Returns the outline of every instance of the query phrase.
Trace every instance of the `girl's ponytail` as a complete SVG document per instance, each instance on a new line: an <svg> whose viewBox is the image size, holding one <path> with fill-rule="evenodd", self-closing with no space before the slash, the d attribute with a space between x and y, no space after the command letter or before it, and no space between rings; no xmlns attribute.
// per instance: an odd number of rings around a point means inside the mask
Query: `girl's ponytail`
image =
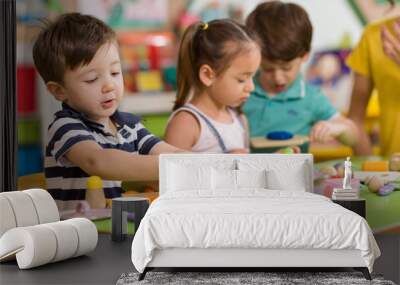
<svg viewBox="0 0 400 285"><path fill-rule="evenodd" d="M177 109L185 104L190 94L190 92L194 84L195 79L197 75L193 72L197 69L194 67L195 61L193 58L193 43L197 32L202 24L200 23L195 23L187 28L183 35L180 46L177 67L177 94L173 110Z"/></svg>
<svg viewBox="0 0 400 285"><path fill-rule="evenodd" d="M209 65L218 76L229 67L233 59L240 53L248 50L250 43L257 43L255 38L249 33L245 27L231 20L225 19L218 19L206 23L198 22L191 25L187 28L181 40L179 51L177 67L177 94L173 110L175 111L186 103L191 95L192 91L197 92L201 91L205 86L201 81L198 74L201 66L205 64Z"/></svg>

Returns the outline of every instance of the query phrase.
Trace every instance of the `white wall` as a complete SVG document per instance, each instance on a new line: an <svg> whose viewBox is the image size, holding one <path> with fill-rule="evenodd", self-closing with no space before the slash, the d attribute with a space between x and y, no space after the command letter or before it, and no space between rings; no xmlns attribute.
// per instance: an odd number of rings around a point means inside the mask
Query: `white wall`
<svg viewBox="0 0 400 285"><path fill-rule="evenodd" d="M361 24L350 7L347 0L332 0L328 1L314 0L293 0L292 2L298 3L306 9L310 16L314 29L314 36L312 46L314 50L336 47L345 33L347 33L351 36L353 45L357 43L360 38L363 28Z"/></svg>

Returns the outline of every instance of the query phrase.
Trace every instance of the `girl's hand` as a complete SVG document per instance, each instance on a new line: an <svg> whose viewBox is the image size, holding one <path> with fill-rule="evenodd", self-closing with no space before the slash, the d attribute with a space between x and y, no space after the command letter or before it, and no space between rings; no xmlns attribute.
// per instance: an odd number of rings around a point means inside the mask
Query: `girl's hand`
<svg viewBox="0 0 400 285"><path fill-rule="evenodd" d="M389 30L387 26L382 26L381 31L381 35L382 47L384 51L385 54L395 62L400 65L400 20L396 20L393 24L392 27L394 32L394 36Z"/></svg>
<svg viewBox="0 0 400 285"><path fill-rule="evenodd" d="M326 121L319 121L312 127L310 135L310 140L322 143L325 143L337 137L342 134L344 130L343 125L335 123L336 122Z"/></svg>
<svg viewBox="0 0 400 285"><path fill-rule="evenodd" d="M233 149L228 152L231 154L247 154L249 153L249 149L241 148L237 149Z"/></svg>

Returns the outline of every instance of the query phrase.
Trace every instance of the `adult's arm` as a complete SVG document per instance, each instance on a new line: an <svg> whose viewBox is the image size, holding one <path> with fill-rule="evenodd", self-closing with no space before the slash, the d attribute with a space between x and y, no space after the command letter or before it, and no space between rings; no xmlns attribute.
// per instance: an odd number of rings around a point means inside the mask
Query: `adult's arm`
<svg viewBox="0 0 400 285"><path fill-rule="evenodd" d="M354 153L357 155L368 155L372 154L372 149L370 140L365 128L365 122L367 106L370 98L373 87L373 83L370 77L362 75L358 73L354 73L354 82L348 116L355 124L358 130L359 138L359 142L353 148Z"/></svg>

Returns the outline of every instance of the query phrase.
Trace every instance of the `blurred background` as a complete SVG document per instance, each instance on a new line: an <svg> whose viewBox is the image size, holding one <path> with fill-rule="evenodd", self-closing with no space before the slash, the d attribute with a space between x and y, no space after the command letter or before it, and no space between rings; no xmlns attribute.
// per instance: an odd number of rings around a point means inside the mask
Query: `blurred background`
<svg viewBox="0 0 400 285"><path fill-rule="evenodd" d="M120 107L121 111L131 112L141 116L147 128L161 138L174 100L176 84L176 58L180 37L185 28L193 22L198 20L207 21L218 18L233 18L243 23L247 15L260 1L254 0L129 0L17 0L17 75L18 177L43 172L43 151L47 126L52 120L53 113L60 108L59 104L46 90L43 82L34 69L32 57L32 45L40 29L42 19L53 19L63 13L75 11L93 15L103 20L117 31L125 81L125 97ZM310 15L314 28L311 56L303 71L308 81L321 87L336 108L346 115L348 109L352 84L352 78L348 68L344 65L344 60L359 39L365 24L372 21L400 13L400 8L390 9L384 0L335 0L331 1L309 0L291 0L305 8ZM326 145L312 145L310 150L314 155L317 162L351 155L351 149L335 143ZM379 130L376 123L379 110L375 94L371 100L368 110L368 129L374 143L379 141ZM375 146L374 152L379 155L379 148Z"/></svg>

